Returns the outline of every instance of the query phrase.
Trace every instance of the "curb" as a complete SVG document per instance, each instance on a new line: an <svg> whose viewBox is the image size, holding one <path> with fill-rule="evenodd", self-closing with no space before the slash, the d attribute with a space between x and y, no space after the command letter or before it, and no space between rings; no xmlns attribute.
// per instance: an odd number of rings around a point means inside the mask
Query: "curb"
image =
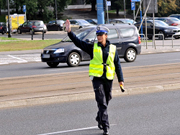
<svg viewBox="0 0 180 135"><path fill-rule="evenodd" d="M56 103L68 102L84 100L93 99L95 98L94 92L87 92L83 93L76 93L69 95L59 95L44 97L33 98L25 99L15 100L0 102L0 109L5 108L16 107L27 106L42 105ZM116 97L119 96L131 95L140 94L150 93L167 91L172 90L176 90L180 89L180 83L173 83L175 84L160 85L144 87L130 88L126 89L125 93L123 93L118 89L120 88L114 87L116 88L112 90L112 96Z"/></svg>

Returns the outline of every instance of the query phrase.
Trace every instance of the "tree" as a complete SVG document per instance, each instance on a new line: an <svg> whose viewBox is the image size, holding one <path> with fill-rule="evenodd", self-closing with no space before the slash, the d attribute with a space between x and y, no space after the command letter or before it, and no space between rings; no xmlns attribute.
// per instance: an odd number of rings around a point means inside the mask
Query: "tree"
<svg viewBox="0 0 180 135"><path fill-rule="evenodd" d="M114 3L116 11L116 16L119 16L119 10L124 8L124 4L122 4L123 2L123 0L115 0Z"/></svg>
<svg viewBox="0 0 180 135"><path fill-rule="evenodd" d="M7 5L6 7L6 0L0 0L0 16L1 14L1 9L6 9Z"/></svg>
<svg viewBox="0 0 180 135"><path fill-rule="evenodd" d="M176 0L159 0L158 5L158 16L167 16L172 13L172 12L177 11L178 6L176 4Z"/></svg>

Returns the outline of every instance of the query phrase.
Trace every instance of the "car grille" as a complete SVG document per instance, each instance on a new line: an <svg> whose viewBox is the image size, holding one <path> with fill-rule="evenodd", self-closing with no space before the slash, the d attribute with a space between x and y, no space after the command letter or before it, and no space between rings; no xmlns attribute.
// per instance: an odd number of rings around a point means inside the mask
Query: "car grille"
<svg viewBox="0 0 180 135"><path fill-rule="evenodd" d="M173 32L176 32L174 33L179 32L180 32L180 30L173 30Z"/></svg>
<svg viewBox="0 0 180 135"><path fill-rule="evenodd" d="M45 50L44 49L43 54L50 54L54 53L55 50Z"/></svg>

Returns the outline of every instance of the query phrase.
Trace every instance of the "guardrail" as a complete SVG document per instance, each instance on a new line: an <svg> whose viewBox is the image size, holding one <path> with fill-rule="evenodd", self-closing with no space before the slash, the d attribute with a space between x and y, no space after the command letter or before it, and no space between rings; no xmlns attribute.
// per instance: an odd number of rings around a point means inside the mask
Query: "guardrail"
<svg viewBox="0 0 180 135"><path fill-rule="evenodd" d="M144 44L145 46L145 34L139 34L141 39L141 36L143 36Z"/></svg>
<svg viewBox="0 0 180 135"><path fill-rule="evenodd" d="M174 34L172 36L172 49L174 46L174 42L173 44L174 38L173 40L174 36L178 36L175 34Z"/></svg>
<svg viewBox="0 0 180 135"><path fill-rule="evenodd" d="M31 40L33 40L34 31L34 27L32 30L31 36ZM41 28L43 28L42 35L42 40L44 40L44 27Z"/></svg>
<svg viewBox="0 0 180 135"><path fill-rule="evenodd" d="M160 35L163 36L163 42L162 40L163 44L163 48L164 46L164 34L154 34L153 36L153 40L152 45L153 47L153 42L156 50L155 36L156 36Z"/></svg>

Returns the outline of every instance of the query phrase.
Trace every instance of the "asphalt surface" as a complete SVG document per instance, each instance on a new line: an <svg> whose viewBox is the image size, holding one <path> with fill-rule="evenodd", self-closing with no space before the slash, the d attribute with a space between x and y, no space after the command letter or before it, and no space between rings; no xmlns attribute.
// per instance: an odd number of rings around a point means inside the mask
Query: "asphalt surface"
<svg viewBox="0 0 180 135"><path fill-rule="evenodd" d="M1 118L0 127L0 131L1 135L102 135L102 130L97 129L97 123L95 120L97 109L96 102L93 98L92 100L86 100L82 101L61 103L45 105L27 107L23 107L4 109L0 109L0 120ZM179 103L180 95L180 89L178 90L161 92L157 93L145 94L132 95L116 97L113 97L108 107L109 120L110 124L110 135L180 135L180 129L179 127L180 123L180 101Z"/></svg>
<svg viewBox="0 0 180 135"><path fill-rule="evenodd" d="M0 108L23 106L36 105L53 103L62 102L82 100L94 98L94 94L92 89L92 85L88 77L88 72L77 72L72 76L68 76L68 73L61 73L55 76L54 74L20 77L4 78L0 79L1 84L0 93ZM114 81L113 92L113 96L119 96L135 94L157 92L178 89L180 88L180 62L175 64L170 64L151 66L132 68L131 67L123 68L124 75L126 82L126 93L121 93L116 79ZM152 47L147 48L143 45L141 54L156 53L162 53L167 52L180 51L180 47L165 46L163 47L159 45L156 49ZM31 54L39 52L41 50L29 51L2 52L1 51L0 55L11 54Z"/></svg>

